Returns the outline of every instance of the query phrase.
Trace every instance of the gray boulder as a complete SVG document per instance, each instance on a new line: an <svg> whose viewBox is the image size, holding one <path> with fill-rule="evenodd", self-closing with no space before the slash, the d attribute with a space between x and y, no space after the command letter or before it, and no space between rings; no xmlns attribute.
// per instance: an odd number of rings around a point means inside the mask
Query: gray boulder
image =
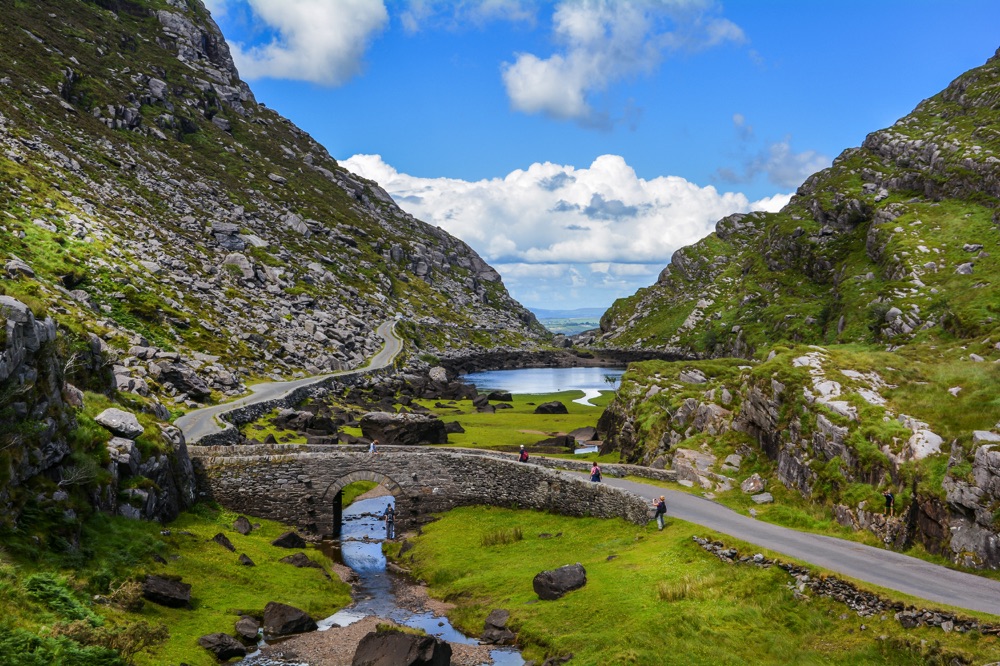
<svg viewBox="0 0 1000 666"><path fill-rule="evenodd" d="M544 571L536 575L532 581L533 589L542 600L557 600L569 592L583 587L587 582L585 569L580 563L572 565L566 565L557 569Z"/></svg>
<svg viewBox="0 0 1000 666"><path fill-rule="evenodd" d="M241 658L245 657L247 653L246 647L230 635L223 633L215 633L202 636L197 640L200 646L213 653L219 660L224 662L236 657Z"/></svg>
<svg viewBox="0 0 1000 666"><path fill-rule="evenodd" d="M550 402L542 403L535 408L534 413L537 414L568 414L568 409L564 404L558 401L552 401Z"/></svg>
<svg viewBox="0 0 1000 666"><path fill-rule="evenodd" d="M502 609L495 609L490 614L485 621L483 631L480 640L485 643L500 645L510 645L514 643L516 636L512 631L507 628L507 623L509 619L509 612Z"/></svg>
<svg viewBox="0 0 1000 666"><path fill-rule="evenodd" d="M127 439L134 439L139 436L144 432L144 428L139 422L134 414L115 408L108 408L95 417L95 421L114 434Z"/></svg>
<svg viewBox="0 0 1000 666"><path fill-rule="evenodd" d="M256 618L248 615L243 615L235 625L235 629L238 635L243 639L249 642L255 642L258 636L260 624Z"/></svg>
<svg viewBox="0 0 1000 666"><path fill-rule="evenodd" d="M252 532L252 526L247 517L240 515L234 522L233 529L242 535L246 536Z"/></svg>
<svg viewBox="0 0 1000 666"><path fill-rule="evenodd" d="M435 416L405 413L396 414L385 412L371 412L364 415L360 420L363 437L370 439L378 439L382 445L403 445L442 444L447 443L447 431L443 421Z"/></svg>
<svg viewBox="0 0 1000 666"><path fill-rule="evenodd" d="M317 625L307 613L297 608L276 602L270 602L265 606L263 628L266 637L273 637L313 631L317 629Z"/></svg>
<svg viewBox="0 0 1000 666"><path fill-rule="evenodd" d="M305 548L306 543L302 537L292 530L283 534L271 542L271 545L283 548L294 549Z"/></svg>
<svg viewBox="0 0 1000 666"><path fill-rule="evenodd" d="M230 551L235 553L235 547L225 534L220 532L214 536L212 540L216 543Z"/></svg>
<svg viewBox="0 0 1000 666"><path fill-rule="evenodd" d="M190 608L191 596L191 585L175 580L148 574L143 584L142 593L144 598L159 605L175 608Z"/></svg>
<svg viewBox="0 0 1000 666"><path fill-rule="evenodd" d="M368 633L359 643L352 661L352 666L450 666L452 649L448 643L430 636L420 636L395 630Z"/></svg>
<svg viewBox="0 0 1000 666"><path fill-rule="evenodd" d="M741 490L747 494L754 494L761 493L765 487L765 481L758 473L754 473L741 483Z"/></svg>

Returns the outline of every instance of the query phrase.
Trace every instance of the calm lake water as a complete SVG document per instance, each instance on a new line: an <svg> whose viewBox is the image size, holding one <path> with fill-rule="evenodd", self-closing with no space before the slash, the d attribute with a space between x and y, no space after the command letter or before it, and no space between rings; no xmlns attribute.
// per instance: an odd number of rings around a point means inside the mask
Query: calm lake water
<svg viewBox="0 0 1000 666"><path fill-rule="evenodd" d="M586 392L616 390L617 381L624 372L625 368L593 367L573 367L571 368L535 368L489 371L467 374L462 377L463 381L473 384L479 391L507 391L513 394L536 394L553 393L570 390L580 390ZM608 376L615 377L616 383L612 384L605 380Z"/></svg>

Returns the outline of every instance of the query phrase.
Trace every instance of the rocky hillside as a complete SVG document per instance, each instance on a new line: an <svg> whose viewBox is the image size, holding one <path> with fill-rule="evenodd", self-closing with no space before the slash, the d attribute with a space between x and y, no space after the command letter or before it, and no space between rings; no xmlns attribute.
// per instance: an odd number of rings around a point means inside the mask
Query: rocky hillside
<svg viewBox="0 0 1000 666"><path fill-rule="evenodd" d="M1000 259L1000 59L999 55L955 80L945 91L921 103L915 111L887 129L870 134L861 147L844 151L830 168L811 176L781 212L729 216L718 223L715 232L696 244L678 250L655 284L615 303L602 319L600 340L608 346L678 348L711 356L749 356L776 343L882 342L894 345L933 339L971 339L990 335L996 328Z"/></svg>
<svg viewBox="0 0 1000 666"><path fill-rule="evenodd" d="M381 188L340 168L325 149L285 118L259 104L236 71L223 36L199 0L0 0L0 182L0 259L5 269L0 291L29 305L37 316L49 315L82 349L91 343L105 348L118 389L153 396L170 405L239 393L246 379L318 372L356 366L382 343L373 333L378 323L396 315L416 348L443 355L453 348L521 346L544 332L530 313L509 297L497 273L463 242L402 212Z"/></svg>
<svg viewBox="0 0 1000 666"><path fill-rule="evenodd" d="M844 151L830 168L811 176L782 212L727 216L703 241L677 251L654 285L620 301L604 315L599 343L610 347L671 350L680 358L701 357L701 361L634 364L624 378L617 399L602 417L601 431L627 461L675 468L689 484L711 493L726 493L740 506L744 492L766 500L813 501L846 527L873 531L889 546L904 548L916 542L965 566L1000 568L1000 320L1000 54L964 75L890 128L870 134L861 147ZM895 518L882 516L882 490L892 490L900 510Z"/></svg>

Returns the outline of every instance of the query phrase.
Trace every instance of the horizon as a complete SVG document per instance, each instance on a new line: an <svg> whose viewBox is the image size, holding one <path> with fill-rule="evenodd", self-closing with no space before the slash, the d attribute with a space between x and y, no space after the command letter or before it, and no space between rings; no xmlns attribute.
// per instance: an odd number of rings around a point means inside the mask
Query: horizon
<svg viewBox="0 0 1000 666"><path fill-rule="evenodd" d="M560 1L498 0L490 3L362 0L205 0L228 41L242 78L250 82L258 100L289 118L323 144L344 167L380 183L405 211L462 239L499 272L512 296L530 309L604 308L652 283L676 250L710 234L718 220L732 213L780 209L803 180L872 132L889 126L962 73L987 61L1000 44L990 29L1000 21L1000 3L972 0L942 5L930 2L839 3L835 6L774 1L762 12L760 3L701 0Z"/></svg>

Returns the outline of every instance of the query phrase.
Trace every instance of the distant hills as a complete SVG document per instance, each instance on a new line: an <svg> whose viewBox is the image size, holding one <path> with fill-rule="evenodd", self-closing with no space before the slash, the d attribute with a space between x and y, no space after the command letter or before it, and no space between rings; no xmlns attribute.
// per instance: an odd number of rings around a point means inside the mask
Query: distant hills
<svg viewBox="0 0 1000 666"><path fill-rule="evenodd" d="M600 319L604 312L604 308L581 308L569 310L553 310L537 308L532 308L532 312L536 315L540 323L548 330L558 334L571 335L589 330L598 329Z"/></svg>

